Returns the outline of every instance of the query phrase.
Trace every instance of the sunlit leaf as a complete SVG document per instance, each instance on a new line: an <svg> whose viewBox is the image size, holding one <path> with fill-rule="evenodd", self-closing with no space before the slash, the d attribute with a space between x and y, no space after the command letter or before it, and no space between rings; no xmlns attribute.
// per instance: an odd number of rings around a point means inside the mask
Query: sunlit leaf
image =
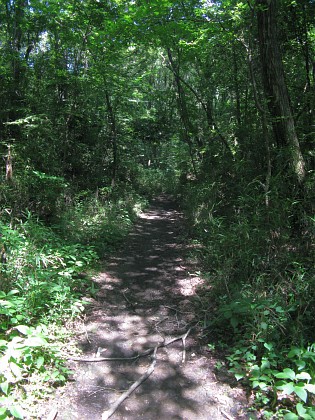
<svg viewBox="0 0 315 420"><path fill-rule="evenodd" d="M3 392L3 393L7 395L9 387L9 383L6 381L1 383L0 382L0 387Z"/></svg>
<svg viewBox="0 0 315 420"><path fill-rule="evenodd" d="M278 378L289 379L294 380L296 376L295 372L291 369L290 368L286 368L282 371L284 372L280 372L275 375Z"/></svg>
<svg viewBox="0 0 315 420"><path fill-rule="evenodd" d="M305 386L304 384L300 386L298 385L294 386L294 391L303 402L306 402L307 400L307 392L305 388Z"/></svg>
<svg viewBox="0 0 315 420"><path fill-rule="evenodd" d="M22 376L22 370L16 363L12 362L10 362L9 365L12 372L17 379L20 379Z"/></svg>
<svg viewBox="0 0 315 420"><path fill-rule="evenodd" d="M235 373L234 375L237 381L242 380L240 379L244 378L244 375L243 374Z"/></svg>
<svg viewBox="0 0 315 420"><path fill-rule="evenodd" d="M302 372L298 374L297 373L296 378L298 380L310 380L312 379L310 374L307 372Z"/></svg>
<svg viewBox="0 0 315 420"><path fill-rule="evenodd" d="M29 335L31 333L31 329L27 326L23 325L19 325L15 327L21 334L25 335Z"/></svg>
<svg viewBox="0 0 315 420"><path fill-rule="evenodd" d="M289 382L281 385L277 385L276 383L276 388L283 391L285 394L289 395L295 391L294 384L293 382Z"/></svg>
<svg viewBox="0 0 315 420"><path fill-rule="evenodd" d="M19 406L15 405L10 407L9 406L9 410L14 417L18 419L24 419L25 414L23 409Z"/></svg>
<svg viewBox="0 0 315 420"><path fill-rule="evenodd" d="M36 366L39 370L43 365L45 360L44 357L40 356L36 359Z"/></svg>
<svg viewBox="0 0 315 420"><path fill-rule="evenodd" d="M297 415L291 412L286 414L285 413L284 420L297 420L300 418Z"/></svg>
<svg viewBox="0 0 315 420"><path fill-rule="evenodd" d="M313 394L315 394L315 384L305 384L305 386L304 386L306 390Z"/></svg>
<svg viewBox="0 0 315 420"><path fill-rule="evenodd" d="M4 420L6 418L4 417L7 412L7 408L3 407L0 407L0 414L1 418L3 416Z"/></svg>
<svg viewBox="0 0 315 420"><path fill-rule="evenodd" d="M269 343L266 343L265 341L264 346L264 347L270 351L273 349L273 345Z"/></svg>
<svg viewBox="0 0 315 420"><path fill-rule="evenodd" d="M48 343L47 342L44 338L40 337L36 336L38 337L31 337L25 340L25 345L31 347L39 347L44 346Z"/></svg>
<svg viewBox="0 0 315 420"><path fill-rule="evenodd" d="M299 415L299 416L303 417L306 412L306 410L301 403L299 403L296 405L296 409Z"/></svg>

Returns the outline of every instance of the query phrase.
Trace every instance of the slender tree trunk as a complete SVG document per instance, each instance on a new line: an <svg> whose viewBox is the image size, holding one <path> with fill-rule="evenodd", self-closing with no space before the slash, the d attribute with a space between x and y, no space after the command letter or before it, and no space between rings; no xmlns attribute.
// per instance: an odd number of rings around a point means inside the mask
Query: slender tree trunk
<svg viewBox="0 0 315 420"><path fill-rule="evenodd" d="M179 115L182 123L183 127L184 140L187 144L189 148L189 152L194 173L195 176L197 176L197 172L194 158L193 145L191 138L191 134L192 134L194 130L192 126L190 121L186 103L185 93L182 86L182 80L179 73L179 65L175 63L170 49L168 49L168 55L170 66L174 76L175 85L177 90L177 102Z"/></svg>
<svg viewBox="0 0 315 420"><path fill-rule="evenodd" d="M181 101L179 101L179 110L182 121L186 114L188 116L188 114L185 99L183 103L182 99L184 98L184 91L182 85L186 86L193 94L201 106L204 111L206 115L207 121L208 126L210 130L215 130L218 138L229 152L232 157L233 155L231 149L227 141L223 135L220 131L214 120L212 112L212 105L209 99L206 103L200 96L196 90L180 76L178 66L175 65L170 49L168 49L168 55L170 64L170 68L174 75L175 83L177 87L178 93L178 97ZM183 114L180 112L182 103L186 107L184 107L185 113ZM188 121L189 121L189 118L184 118ZM200 143L199 146L203 146Z"/></svg>
<svg viewBox="0 0 315 420"><path fill-rule="evenodd" d="M233 45L232 55L233 59L233 79L236 107L235 111L236 113L236 118L238 125L239 129L241 125L241 105L240 94L239 83L238 78L239 80L238 73L239 73L238 69L237 58L235 48Z"/></svg>
<svg viewBox="0 0 315 420"><path fill-rule="evenodd" d="M305 177L305 163L300 148L290 104L289 96L285 80L277 29L276 8L276 0L256 0L257 10L258 32L262 69L264 88L272 121L273 128L278 148L289 151L289 160L298 182L302 183Z"/></svg>
<svg viewBox="0 0 315 420"><path fill-rule="evenodd" d="M107 106L107 113L109 126L110 134L112 145L113 156L112 169L112 179L111 183L112 187L114 187L116 183L118 164L118 158L117 135L117 130L116 119L110 96L107 90L105 93L106 104Z"/></svg>
<svg viewBox="0 0 315 420"><path fill-rule="evenodd" d="M8 153L6 157L6 181L11 182L13 178L13 172L12 159L11 148L12 147L8 146Z"/></svg>
<svg viewBox="0 0 315 420"><path fill-rule="evenodd" d="M247 47L244 43L247 52L247 56L250 74L253 90L255 104L259 114L261 121L262 130L266 153L266 173L265 184L263 185L265 193L265 203L267 208L269 205L269 191L272 172L271 154L270 147L270 136L267 118L267 111L263 104L260 100L254 72L253 60L252 55L252 47L250 43Z"/></svg>

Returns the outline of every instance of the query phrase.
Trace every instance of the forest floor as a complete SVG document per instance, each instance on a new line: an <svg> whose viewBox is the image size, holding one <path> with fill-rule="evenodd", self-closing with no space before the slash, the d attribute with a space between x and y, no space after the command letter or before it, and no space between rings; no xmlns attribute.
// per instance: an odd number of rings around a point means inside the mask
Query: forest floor
<svg viewBox="0 0 315 420"><path fill-rule="evenodd" d="M196 420L209 419L248 419L246 393L227 372L219 356L211 352L198 327L189 328L196 325L195 312L195 291L203 285L203 280L196 272L198 268L189 254L189 245L183 240L181 233L183 218L169 197L161 196L154 201L149 209L141 215L133 230L129 235L121 251L104 263L105 267L94 280L99 288L97 297L92 300L83 322L76 326L76 345L81 351L80 358L93 361L70 361L70 368L74 371L73 380L64 387L57 390L54 398L45 409L44 419L53 418L65 420L100 420L104 412L103 420L115 402L141 377L150 375L116 410L110 419L168 419ZM130 360L96 361L100 358L132 358ZM146 351L152 353L136 359L131 357Z"/></svg>

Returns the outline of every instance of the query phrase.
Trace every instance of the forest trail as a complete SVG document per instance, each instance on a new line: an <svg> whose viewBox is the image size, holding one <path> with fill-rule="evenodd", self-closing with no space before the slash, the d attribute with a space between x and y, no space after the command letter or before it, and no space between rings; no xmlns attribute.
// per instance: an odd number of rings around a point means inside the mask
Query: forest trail
<svg viewBox="0 0 315 420"><path fill-rule="evenodd" d="M127 239L124 248L106 263L106 268L95 279L99 287L97 299L88 310L82 330L77 336L77 346L83 351L80 357L93 358L100 348L100 357L131 357L163 342L183 334L195 323L192 298L196 287L203 281L195 273L196 267L187 257L188 248L180 238L182 216L168 197L160 196L141 216ZM155 369L151 376L136 389L129 398L124 401L110 419L132 419L161 420L180 419L192 420L211 419L246 419L246 399L243 389L230 386L228 378L215 369L217 361L207 350L207 346L200 344L196 330L192 330L186 339L185 352L182 340L174 341L170 346L157 349ZM109 409L120 396L126 390L147 371L152 361L150 355L136 360L92 362L71 361L71 368L74 372L74 381L69 383L63 390L58 390L54 401L50 405L50 409L54 406L58 412L56 418L64 420L100 420L104 411Z"/></svg>

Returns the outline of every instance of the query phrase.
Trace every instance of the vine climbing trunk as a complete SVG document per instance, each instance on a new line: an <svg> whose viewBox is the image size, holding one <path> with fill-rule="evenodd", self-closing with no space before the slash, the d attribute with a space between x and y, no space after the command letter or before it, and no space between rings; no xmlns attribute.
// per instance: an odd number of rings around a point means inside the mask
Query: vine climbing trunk
<svg viewBox="0 0 315 420"><path fill-rule="evenodd" d="M277 27L276 4L276 0L256 0L258 29L259 46L261 59L263 82L269 110L272 120L272 124L277 146L280 150L289 151L288 155L291 166L298 182L301 184L305 177L305 164L297 135L291 108L288 90L286 85L283 65L280 48Z"/></svg>

